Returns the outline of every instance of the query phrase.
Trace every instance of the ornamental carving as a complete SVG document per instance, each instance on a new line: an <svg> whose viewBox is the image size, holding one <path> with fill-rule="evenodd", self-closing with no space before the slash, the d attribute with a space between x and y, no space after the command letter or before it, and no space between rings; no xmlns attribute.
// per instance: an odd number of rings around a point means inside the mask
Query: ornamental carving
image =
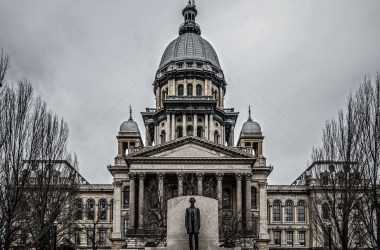
<svg viewBox="0 0 380 250"><path fill-rule="evenodd" d="M235 177L237 181L241 181L243 177L244 176L240 173L236 173L235 176Z"/></svg>
<svg viewBox="0 0 380 250"><path fill-rule="evenodd" d="M221 173L217 173L216 176L217 181L222 181L223 179L223 175L225 174Z"/></svg>
<svg viewBox="0 0 380 250"><path fill-rule="evenodd" d="M145 178L145 173L141 172L138 174L138 176L140 180L144 180Z"/></svg>
<svg viewBox="0 0 380 250"><path fill-rule="evenodd" d="M259 185L260 189L263 189L267 187L267 183L265 182L259 182Z"/></svg>
<svg viewBox="0 0 380 250"><path fill-rule="evenodd" d="M182 172L178 172L177 175L177 179L181 181L183 181L184 177L185 174Z"/></svg>
<svg viewBox="0 0 380 250"><path fill-rule="evenodd" d="M165 176L165 173L161 172L160 171L157 175L157 177L159 181L163 181Z"/></svg>
<svg viewBox="0 0 380 250"><path fill-rule="evenodd" d="M120 181L115 181L114 184L115 187L121 187L122 186L122 182Z"/></svg>
<svg viewBox="0 0 380 250"><path fill-rule="evenodd" d="M245 180L247 181L251 181L252 177L252 174L248 173L249 174L245 174Z"/></svg>
<svg viewBox="0 0 380 250"><path fill-rule="evenodd" d="M129 175L129 179L131 180L135 180L136 176L136 173L135 172L131 172L127 175Z"/></svg>
<svg viewBox="0 0 380 250"><path fill-rule="evenodd" d="M197 173L197 179L201 181L203 181L204 177L204 173Z"/></svg>

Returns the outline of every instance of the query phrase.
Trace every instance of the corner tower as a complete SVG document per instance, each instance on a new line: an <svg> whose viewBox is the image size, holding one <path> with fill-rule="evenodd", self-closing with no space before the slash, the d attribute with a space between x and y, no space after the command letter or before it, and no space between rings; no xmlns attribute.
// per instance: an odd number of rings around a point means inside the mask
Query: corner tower
<svg viewBox="0 0 380 250"><path fill-rule="evenodd" d="M179 36L166 47L153 83L156 102L156 108L148 108L142 114L146 131L145 146L151 146L160 144L186 136L196 136L227 146L234 146L234 131L238 113L232 108L224 108L224 98L226 91L226 82L216 53L211 44L201 37L201 29L195 20L198 13L194 2L189 2L182 12L184 20L179 29Z"/></svg>

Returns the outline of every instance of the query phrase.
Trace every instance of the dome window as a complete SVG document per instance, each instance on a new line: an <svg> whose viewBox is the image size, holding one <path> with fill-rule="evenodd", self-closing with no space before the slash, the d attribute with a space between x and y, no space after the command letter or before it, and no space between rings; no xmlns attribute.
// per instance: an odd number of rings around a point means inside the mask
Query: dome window
<svg viewBox="0 0 380 250"><path fill-rule="evenodd" d="M193 67L193 63L187 63L187 68L192 68Z"/></svg>
<svg viewBox="0 0 380 250"><path fill-rule="evenodd" d="M197 96L201 96L202 94L202 87L199 83L196 87L196 94Z"/></svg>
<svg viewBox="0 0 380 250"><path fill-rule="evenodd" d="M182 84L178 86L178 96L183 96L184 94L184 89Z"/></svg>
<svg viewBox="0 0 380 250"><path fill-rule="evenodd" d="M177 64L178 69L182 69L183 68L183 64L182 63L178 63L180 64Z"/></svg>
<svg viewBox="0 0 380 250"><path fill-rule="evenodd" d="M192 121L192 117L189 116L187 119L188 122L191 122Z"/></svg>
<svg viewBox="0 0 380 250"><path fill-rule="evenodd" d="M198 62L197 67L198 69L202 69L202 67L203 65L199 63Z"/></svg>
<svg viewBox="0 0 380 250"><path fill-rule="evenodd" d="M187 87L187 96L192 96L193 94L193 88L192 84L188 84Z"/></svg>

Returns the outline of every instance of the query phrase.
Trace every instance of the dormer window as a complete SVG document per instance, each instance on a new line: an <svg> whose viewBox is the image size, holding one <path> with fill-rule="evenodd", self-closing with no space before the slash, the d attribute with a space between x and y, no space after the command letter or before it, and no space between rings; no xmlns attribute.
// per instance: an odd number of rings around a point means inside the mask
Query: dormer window
<svg viewBox="0 0 380 250"><path fill-rule="evenodd" d="M192 68L193 67L193 63L187 63L187 68Z"/></svg>
<svg viewBox="0 0 380 250"><path fill-rule="evenodd" d="M198 69L202 69L202 67L203 65L198 63L197 66Z"/></svg>
<svg viewBox="0 0 380 250"><path fill-rule="evenodd" d="M182 69L183 68L183 64L181 63L179 64L177 64L178 69Z"/></svg>

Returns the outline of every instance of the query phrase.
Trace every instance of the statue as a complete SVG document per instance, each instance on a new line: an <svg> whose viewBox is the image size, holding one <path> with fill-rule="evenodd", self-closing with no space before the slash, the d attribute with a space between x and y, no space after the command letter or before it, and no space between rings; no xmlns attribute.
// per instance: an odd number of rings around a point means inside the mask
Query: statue
<svg viewBox="0 0 380 250"><path fill-rule="evenodd" d="M193 250L193 237L194 235L195 245L195 250L198 250L198 237L200 226L201 221L200 214L200 210L194 206L195 201L196 202L195 198L191 197L189 201L191 205L190 207L186 209L185 224L186 230L187 228L187 233L189 236L189 242L190 250Z"/></svg>

